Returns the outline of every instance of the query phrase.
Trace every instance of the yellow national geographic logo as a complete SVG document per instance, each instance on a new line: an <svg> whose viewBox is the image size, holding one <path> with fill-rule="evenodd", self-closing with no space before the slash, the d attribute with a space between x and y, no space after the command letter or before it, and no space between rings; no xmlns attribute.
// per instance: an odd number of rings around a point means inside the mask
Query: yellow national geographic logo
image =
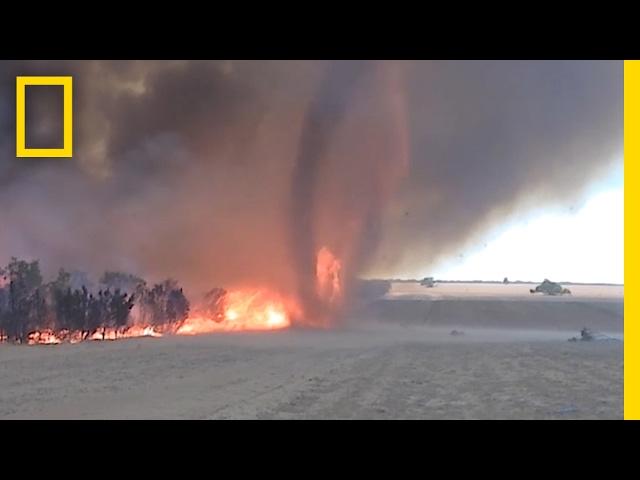
<svg viewBox="0 0 640 480"><path fill-rule="evenodd" d="M72 157L72 76L20 76L16 78L16 157L66 157ZM63 120L63 148L27 148L25 137L25 90L27 85L40 86L55 86L59 85L63 86L63 103L64 107Z"/></svg>

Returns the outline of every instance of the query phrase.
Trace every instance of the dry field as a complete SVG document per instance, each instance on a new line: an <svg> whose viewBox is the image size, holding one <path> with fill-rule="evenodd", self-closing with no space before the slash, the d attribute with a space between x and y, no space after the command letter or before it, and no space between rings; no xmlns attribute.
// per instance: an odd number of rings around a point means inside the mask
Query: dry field
<svg viewBox="0 0 640 480"><path fill-rule="evenodd" d="M292 330L277 332L132 339L113 342L89 342L77 345L33 346L0 345L0 418L209 419L487 419L610 419L623 418L622 287L572 286L572 297L531 296L526 285L442 284L430 289L402 283L394 286L390 295L349 318L342 328L329 331ZM607 334L612 339L590 342L567 342L583 325ZM452 329L463 331L464 335L449 335Z"/></svg>

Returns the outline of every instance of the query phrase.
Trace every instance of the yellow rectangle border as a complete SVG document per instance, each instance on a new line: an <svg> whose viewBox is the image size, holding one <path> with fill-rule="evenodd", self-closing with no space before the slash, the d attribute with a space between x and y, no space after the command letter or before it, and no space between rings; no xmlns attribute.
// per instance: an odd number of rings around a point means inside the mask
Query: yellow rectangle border
<svg viewBox="0 0 640 480"><path fill-rule="evenodd" d="M18 76L16 79L16 157L43 158L43 157L52 158L72 158L73 125L72 90L72 76ZM59 85L63 86L63 138L63 148L26 148L25 98L25 91L27 85L38 86L50 86Z"/></svg>

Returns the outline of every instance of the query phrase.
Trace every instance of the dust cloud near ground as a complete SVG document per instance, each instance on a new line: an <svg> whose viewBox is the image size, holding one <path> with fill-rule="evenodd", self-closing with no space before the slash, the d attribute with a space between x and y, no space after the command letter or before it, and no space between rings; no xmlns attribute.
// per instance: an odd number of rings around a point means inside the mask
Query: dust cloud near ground
<svg viewBox="0 0 640 480"><path fill-rule="evenodd" d="M34 346L0 345L0 418L33 418L244 419L617 419L623 417L623 308L622 287L598 286L572 286L572 297L535 296L528 293L529 285L440 284L431 290L414 284L395 284L388 295L357 312L339 329L327 330L294 329L277 332L132 339L113 342L89 342L76 345ZM607 335L602 340L567 342L584 326Z"/></svg>

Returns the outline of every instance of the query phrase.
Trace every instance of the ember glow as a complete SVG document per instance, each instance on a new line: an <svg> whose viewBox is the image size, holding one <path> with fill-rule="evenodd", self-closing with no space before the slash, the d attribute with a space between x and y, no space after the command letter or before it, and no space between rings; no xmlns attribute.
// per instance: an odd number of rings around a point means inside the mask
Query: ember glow
<svg viewBox="0 0 640 480"><path fill-rule="evenodd" d="M63 336L61 331L60 337L50 330L41 330L43 331L32 332L28 337L28 344L32 345L35 344L57 344L62 343L61 337Z"/></svg>
<svg viewBox="0 0 640 480"><path fill-rule="evenodd" d="M160 337L164 335L153 326L137 326L136 325L120 330L113 328L101 329L93 333L89 338L91 340L114 340L126 338L145 337Z"/></svg>
<svg viewBox="0 0 640 480"><path fill-rule="evenodd" d="M74 344L85 340L98 341L115 340L128 338L145 337L160 337L164 335L151 326L132 326L122 329L108 328L104 329L100 329L90 334L86 332L62 330L58 332L48 329L32 332L27 337L27 343L30 345L55 345L63 343L69 343Z"/></svg>

